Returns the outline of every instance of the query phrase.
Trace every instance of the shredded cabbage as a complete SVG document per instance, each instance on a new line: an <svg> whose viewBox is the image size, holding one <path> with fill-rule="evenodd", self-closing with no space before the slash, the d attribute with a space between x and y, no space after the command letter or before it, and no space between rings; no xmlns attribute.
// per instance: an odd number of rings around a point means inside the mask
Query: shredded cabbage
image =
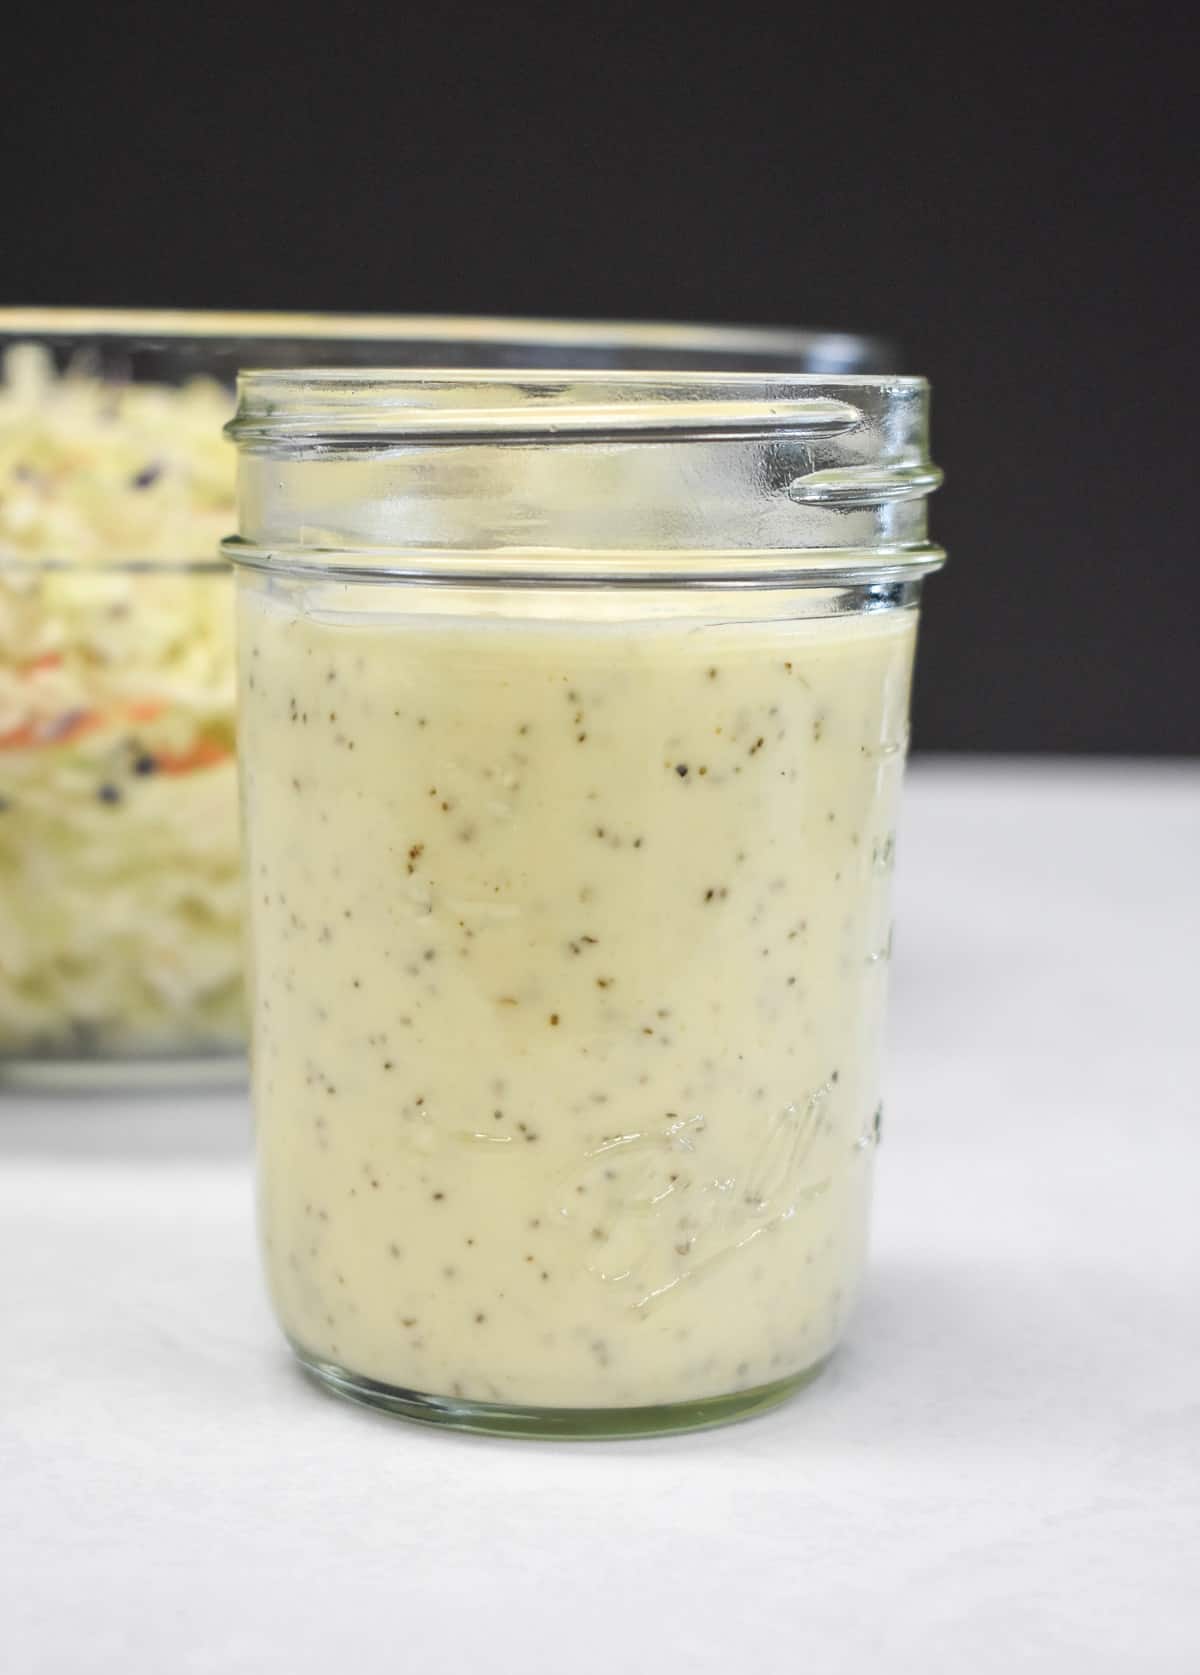
<svg viewBox="0 0 1200 1675"><path fill-rule="evenodd" d="M240 900L236 795L231 580L227 573L167 569L139 572L113 567L129 560L212 560L218 539L235 524L232 456L220 433L232 403L222 386L202 378L183 385L114 384L77 365L60 375L39 345L21 345L7 352L0 390L0 1055L185 1053L232 1049L242 1041Z"/></svg>

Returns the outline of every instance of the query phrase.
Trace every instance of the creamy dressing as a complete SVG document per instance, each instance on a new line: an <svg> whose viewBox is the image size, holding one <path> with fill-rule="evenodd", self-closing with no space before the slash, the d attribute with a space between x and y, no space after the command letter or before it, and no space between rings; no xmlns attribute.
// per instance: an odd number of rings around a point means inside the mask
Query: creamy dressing
<svg viewBox="0 0 1200 1675"><path fill-rule="evenodd" d="M896 802L903 761L916 612L904 609L817 620L782 620L706 602L711 615L605 621L583 595L553 608L480 594L475 609L361 588L356 610L337 611L338 589L288 601L245 582L241 590L241 715L254 991L254 1062L264 1241L270 1285L286 1332L305 1355L402 1389L479 1401L560 1407L620 1407L685 1401L783 1380L820 1362L838 1337L860 1275L876 1122Z"/></svg>

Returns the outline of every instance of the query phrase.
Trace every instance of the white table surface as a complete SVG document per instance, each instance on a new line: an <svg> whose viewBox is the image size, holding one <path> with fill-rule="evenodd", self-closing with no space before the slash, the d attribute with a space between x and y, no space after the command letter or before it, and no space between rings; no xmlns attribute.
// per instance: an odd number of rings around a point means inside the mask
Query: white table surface
<svg viewBox="0 0 1200 1675"><path fill-rule="evenodd" d="M325 1398L294 1371L272 1325L256 1271L246 1108L240 1097L0 1099L0 1276L5 1352L0 1384L0 1666L10 1675L56 1672L513 1672L562 1675L782 1671L1093 1675L1200 1670L1200 992L1200 766L939 763L915 765L902 837L890 1068L870 1285L845 1347L823 1378L782 1411L724 1431L639 1443L575 1445L490 1441L413 1428Z"/></svg>

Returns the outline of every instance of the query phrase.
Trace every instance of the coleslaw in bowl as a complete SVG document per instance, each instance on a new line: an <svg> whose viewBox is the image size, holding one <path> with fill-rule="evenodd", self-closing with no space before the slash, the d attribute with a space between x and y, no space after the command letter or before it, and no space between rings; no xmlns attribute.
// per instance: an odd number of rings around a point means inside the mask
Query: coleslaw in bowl
<svg viewBox="0 0 1200 1675"><path fill-rule="evenodd" d="M117 382L80 356L58 368L46 347L25 342L7 350L0 379L0 1065L8 1072L40 1063L180 1061L239 1054L243 1043L231 580L214 547L233 517L233 463L220 432L231 403L222 384L198 375L178 384Z"/></svg>

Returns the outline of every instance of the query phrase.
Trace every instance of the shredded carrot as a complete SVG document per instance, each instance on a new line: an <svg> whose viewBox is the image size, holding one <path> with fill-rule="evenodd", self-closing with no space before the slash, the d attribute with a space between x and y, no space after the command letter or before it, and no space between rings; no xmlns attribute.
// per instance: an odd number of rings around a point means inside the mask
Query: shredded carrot
<svg viewBox="0 0 1200 1675"><path fill-rule="evenodd" d="M167 705L161 700L138 700L130 703L124 708L123 713L128 719L137 722L146 722L154 719L166 709Z"/></svg>
<svg viewBox="0 0 1200 1675"><path fill-rule="evenodd" d="M226 759L230 754L229 748L210 738L201 738L189 751L177 754L158 752L155 758L159 771L166 774L182 774L213 765Z"/></svg>
<svg viewBox="0 0 1200 1675"><path fill-rule="evenodd" d="M31 673L60 667L63 661L61 653L55 652L48 652L37 657L25 665L25 673Z"/></svg>
<svg viewBox="0 0 1200 1675"><path fill-rule="evenodd" d="M0 735L0 749L17 749L64 745L72 742L103 725L103 718L95 712L80 712L65 724L48 723L44 721L24 723L19 727Z"/></svg>
<svg viewBox="0 0 1200 1675"><path fill-rule="evenodd" d="M39 718L0 734L0 750L56 747L69 744L104 726L119 727L132 723L143 724L154 720L170 707L162 699L133 700L108 712L82 711L63 716ZM205 738L187 751L173 756L169 752L158 759L165 772L186 772L192 768L209 765L229 754L229 748Z"/></svg>

